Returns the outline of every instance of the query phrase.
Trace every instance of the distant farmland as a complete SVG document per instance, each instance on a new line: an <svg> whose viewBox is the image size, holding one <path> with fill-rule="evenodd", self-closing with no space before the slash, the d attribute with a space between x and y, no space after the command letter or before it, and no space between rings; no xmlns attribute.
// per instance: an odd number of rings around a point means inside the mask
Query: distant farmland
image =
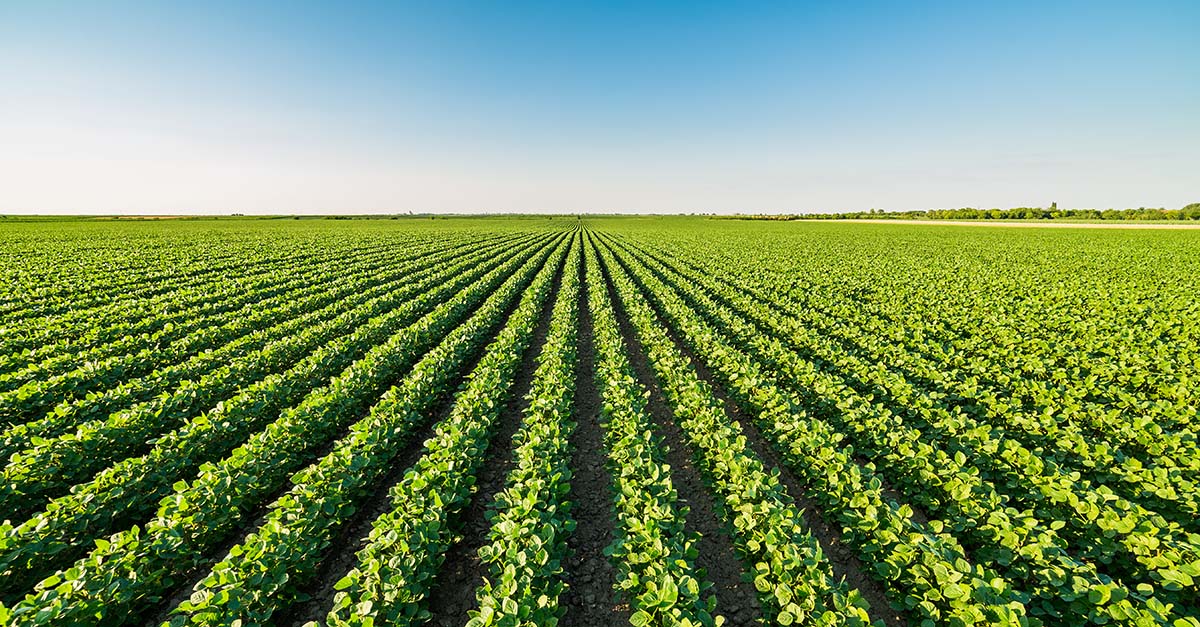
<svg viewBox="0 0 1200 627"><path fill-rule="evenodd" d="M0 224L0 447L4 465L0 496L0 623L14 625L790 625L1200 625L1200 232L977 228L958 225L571 217L513 219L50 221Z"/></svg>

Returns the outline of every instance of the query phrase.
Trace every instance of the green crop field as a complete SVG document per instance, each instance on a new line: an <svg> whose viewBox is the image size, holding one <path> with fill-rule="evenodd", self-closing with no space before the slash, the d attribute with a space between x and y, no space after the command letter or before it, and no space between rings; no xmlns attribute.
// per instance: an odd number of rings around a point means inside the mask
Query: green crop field
<svg viewBox="0 0 1200 627"><path fill-rule="evenodd" d="M1200 231L1144 231L562 216L550 218L343 220L0 221L0 623L15 625L792 625L1200 625Z"/></svg>

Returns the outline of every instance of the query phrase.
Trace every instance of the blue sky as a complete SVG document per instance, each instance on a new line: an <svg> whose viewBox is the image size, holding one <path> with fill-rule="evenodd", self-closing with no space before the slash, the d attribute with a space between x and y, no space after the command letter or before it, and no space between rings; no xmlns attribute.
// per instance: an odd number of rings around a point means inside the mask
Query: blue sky
<svg viewBox="0 0 1200 627"><path fill-rule="evenodd" d="M286 213L425 211L804 211L1048 205L1082 207L1177 206L1200 199L1200 2L1084 2L592 3L522 2L321 3L30 2L0 2L0 212L141 213L209 212Z"/></svg>

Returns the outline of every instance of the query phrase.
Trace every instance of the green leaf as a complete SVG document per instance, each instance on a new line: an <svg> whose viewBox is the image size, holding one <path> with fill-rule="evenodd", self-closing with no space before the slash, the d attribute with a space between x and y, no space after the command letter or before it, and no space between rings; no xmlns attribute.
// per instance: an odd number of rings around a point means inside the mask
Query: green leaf
<svg viewBox="0 0 1200 627"><path fill-rule="evenodd" d="M1110 589L1106 586L1098 586L1090 589L1088 596L1090 602L1098 605L1102 605L1108 602L1110 598Z"/></svg>

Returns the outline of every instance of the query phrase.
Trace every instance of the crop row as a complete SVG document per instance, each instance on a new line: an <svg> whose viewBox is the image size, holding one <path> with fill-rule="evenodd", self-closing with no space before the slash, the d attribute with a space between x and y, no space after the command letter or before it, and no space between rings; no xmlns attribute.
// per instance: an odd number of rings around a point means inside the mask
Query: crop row
<svg viewBox="0 0 1200 627"><path fill-rule="evenodd" d="M267 344L263 349L249 354L151 401L139 404L104 419L82 424L74 431L51 439L34 441L33 446L13 455L4 469L0 486L0 502L12 512L25 512L110 464L150 448L150 439L182 424L199 411L215 406L239 389L280 371L297 372L307 375L296 387L312 387L353 360L358 353L349 353L308 373L294 366L315 350L361 322L402 304L394 313L407 313L409 317L427 311L479 275L477 261L469 258L455 263L450 274L454 278L448 283L435 272L417 272L416 281L402 289L389 291L371 308L348 317L344 315ZM453 270L474 272L455 276Z"/></svg>
<svg viewBox="0 0 1200 627"><path fill-rule="evenodd" d="M314 278L306 277L307 286L299 289L272 289L245 294L246 307L196 321L196 327L188 335L173 340L156 335L140 337L136 352L122 354L120 349L113 349L113 356L96 362L84 355L85 364L69 372L32 381L15 390L0 394L0 411L10 423L28 423L44 417L62 425L68 414L75 414L83 406L83 413L91 419L120 407L114 403L138 401L184 380L193 380L202 373L240 353L258 348L247 348L247 342L261 341L275 327L295 323L298 315L319 310L336 311L325 306L367 290L378 292L380 288L411 275L425 264L439 260L437 255L418 255L416 259L402 259L394 263L378 263L330 269ZM14 449L7 447L0 452L3 458ZM455 251L458 255L470 251L465 247ZM37 431L39 437L52 437L41 430ZM74 425L83 420L73 417ZM279 284L292 288L286 281Z"/></svg>
<svg viewBox="0 0 1200 627"><path fill-rule="evenodd" d="M699 467L719 496L722 512L733 532L735 544L754 577L755 586L770 620L783 624L814 622L821 624L870 624L865 604L859 592L834 579L829 562L824 558L820 545L805 526L793 501L779 481L750 450L739 427L728 419L721 404L668 337L645 302L634 293L634 284L621 272L607 250L602 248L600 256L623 310L631 322L680 425L689 440Z"/></svg>
<svg viewBox="0 0 1200 627"><path fill-rule="evenodd" d="M436 425L420 459L389 492L391 510L374 520L365 546L357 555L357 566L336 583L337 594L327 618L329 625L416 624L429 616L423 605L448 546L459 539L452 522L468 501L476 473L483 462L498 417L512 391L512 382L552 288L552 279L559 271L565 253L556 258L525 295L505 326L471 374L465 388L457 395L450 415Z"/></svg>
<svg viewBox="0 0 1200 627"><path fill-rule="evenodd" d="M146 325L140 333L128 332L133 319L134 308L142 306L135 298L129 303L111 305L113 309L122 309L126 315L115 318L112 326L125 327L126 332L89 345L71 337L61 321L48 318L30 319L22 325L41 334L34 349L4 353L0 365L0 391L12 391L30 382L59 375L87 361L99 361L136 350L142 344L165 345L204 326L204 320L240 310L253 301L253 295L259 291L272 290L265 295L284 292L336 267L333 263L292 266L284 263L260 273L236 274L224 282L167 292L155 306L162 309L195 295L193 302L171 315L152 316L153 322ZM93 333L99 333L104 323L99 311L79 311L80 324ZM364 251L351 260L351 264L364 263L368 265L386 260L384 251ZM8 332L15 337L23 333L21 326L9 322ZM286 281L280 281L280 274L291 270L298 274Z"/></svg>
<svg viewBox="0 0 1200 627"><path fill-rule="evenodd" d="M55 316L33 318L6 326L4 343L0 352L35 367L38 361L57 356L61 359L112 343L121 343L123 338L153 334L173 325L183 323L201 313L227 311L237 305L236 296L244 293L246 284L267 284L278 281L278 273L293 267L293 260L278 260L263 268L253 268L245 275L236 272L222 280L214 276L212 284L183 287L146 300L118 301L100 308L79 310ZM351 262L359 258L368 258L384 252L367 249L347 255Z"/></svg>
<svg viewBox="0 0 1200 627"><path fill-rule="evenodd" d="M154 299L172 291L189 292L197 288L210 288L220 285L229 279L270 274L289 267L298 267L321 262L325 251L300 250L290 253L251 261L231 250L226 254L207 255L189 260L167 272L162 271L161 266L151 266L140 271L122 267L109 258L102 268L81 267L75 270L81 281L70 289L64 289L68 283L60 279L46 282L48 289L23 291L1 310L8 322L20 328L36 321L55 325L59 331L83 319L84 315L102 318L107 312ZM105 276L121 277L116 281L102 281ZM364 246L361 252L379 252Z"/></svg>
<svg viewBox="0 0 1200 627"><path fill-rule="evenodd" d="M232 621L260 622L269 620L275 608L295 599L295 586L312 575L324 547L330 543L333 531L347 520L369 488L378 481L436 401L448 392L470 354L498 327L509 304L526 292L530 306L517 308L512 321L517 331L503 332L489 355L501 354L505 359L519 358L521 346L503 342L529 325L528 316L536 317L547 287L556 272L562 255L561 247L530 286L529 281L538 267L531 265L496 290L470 320L452 332L414 367L400 384L388 389L366 417L355 423L327 456L292 477L293 487L272 505L258 529L229 552L196 587L196 591L174 611L189 624L206 625L228 624ZM490 370L500 367L485 355L457 402L461 407L477 407L479 395L497 392L490 388L479 389Z"/></svg>
<svg viewBox="0 0 1200 627"><path fill-rule="evenodd" d="M724 623L724 616L715 615L716 601L695 563L697 558L696 537L688 533L683 524L687 511L671 481L671 469L664 461L661 438L655 436L645 403L649 392L638 382L630 364L611 301L593 248L586 249L586 285L596 350L595 378L602 400L602 416L609 471L614 487L614 506L617 521L614 542L607 550L618 573L616 585L623 593L641 625L715 626Z"/></svg>
<svg viewBox="0 0 1200 627"><path fill-rule="evenodd" d="M1185 241L1159 241L1135 254L1113 243L1080 247L1066 241L1050 249L1036 238L986 238L948 232L908 250L875 250L892 260L887 267L872 265L871 259L848 254L890 244L886 238L862 238L837 252L810 241L805 255L779 256L783 241L759 232L752 244L727 238L728 246L673 246L672 255L690 261L717 261L724 273L761 292L765 303L783 303L799 315L817 311L827 334L858 327L870 343L908 345L910 358L928 354L943 363L946 377L960 377L965 386L1001 389L1000 400L1026 413L1043 414L1064 424L1119 431L1095 434L1110 444L1121 443L1146 463L1167 463L1157 439L1196 421L1197 391L1192 374L1200 361L1200 336L1187 321L1197 313L1197 298L1180 273L1188 252L1176 248ZM1180 450L1169 462L1189 463L1197 457ZM1146 289L1145 280L1155 281L1152 296ZM638 238L649 245L663 240Z"/></svg>
<svg viewBox="0 0 1200 627"><path fill-rule="evenodd" d="M880 369L864 363L846 362L840 354L826 350L819 358L865 380L873 380L899 400L887 406L859 397L851 386L777 348L779 336L820 342L794 325L785 331L769 328L774 316L757 316L769 330L746 328L731 333L776 356L765 361L768 368L788 373L810 406L824 407L825 416L843 415L837 427L852 436L861 448L892 459L883 463L925 504L951 507L950 520L960 520L957 531L984 536L997 552L989 555L1005 564L1013 560L1017 571L1039 571L1040 593L1052 595L1066 575L1074 577L1073 589L1058 600L1078 606L1080 596L1109 600L1110 592L1122 598L1130 593L1096 576L1096 568L1085 562L1099 557L1103 569L1131 579L1143 596L1182 603L1200 564L1196 557L1199 538L1122 499L1103 486L1094 489L1076 475L1066 475L1015 442L1003 438L1003 432L976 426L970 417L949 412L890 385L890 380L874 376ZM989 506L982 511L952 511L970 495ZM904 415L893 414L889 407L906 407ZM1031 510L1007 510L1012 506L1032 506Z"/></svg>
<svg viewBox="0 0 1200 627"><path fill-rule="evenodd" d="M897 324L888 318L864 322L862 329L845 323L857 315L851 308L841 307L819 314L820 308L830 309L830 304L804 302L775 308L775 314L802 319L807 333L825 346L838 345L831 353L843 359L859 358L873 363L885 363L904 378L876 368L871 377L888 377L894 385L914 388L904 377L929 390L925 401L961 410L975 419L987 422L995 433L1040 450L1040 455L1124 496L1138 501L1194 532L1200 505L1196 495L1197 450L1195 434L1169 433L1149 419L1132 415L1121 404L1104 408L1095 399L1026 407L1014 400L1014 386L1036 384L1012 377L1008 363L998 359L985 369L983 360L967 359L918 333L896 334ZM787 303L772 292L757 295L763 303ZM1057 379L1057 386L1073 389L1079 384L1076 380ZM917 390L906 391L902 403Z"/></svg>
<svg viewBox="0 0 1200 627"><path fill-rule="evenodd" d="M913 509L884 499L880 481L869 469L857 466L846 452L838 449L839 436L815 425L772 384L771 378L723 342L696 348L717 375L723 379L735 399L747 405L758 418L758 424L771 439L784 443L784 456L793 470L807 480L809 493L839 519L845 530L845 540L860 551L875 568L875 575L887 582L895 605L904 608L920 620L953 621L968 624L1019 624L1025 622L1022 596L981 565L971 564L954 538L932 532L913 520ZM665 330L653 324L655 314L644 304L645 329L661 336L658 343L666 349L674 349ZM666 303L658 291L646 294L662 309ZM678 307L663 310L672 314Z"/></svg>
<svg viewBox="0 0 1200 627"><path fill-rule="evenodd" d="M396 267L372 268L350 274L334 288L318 289L315 295L290 302L280 300L272 306L270 299L249 316L237 318L213 330L224 335L229 328L233 333L246 332L228 343L199 353L187 360L163 367L144 377L123 382L116 386L71 402L62 402L43 418L9 428L0 435L0 459L27 448L34 438L54 438L84 423L103 418L114 412L147 400L184 381L196 381L207 374L244 356L260 350L269 343L350 310L363 303L423 277L414 263L400 263ZM437 262L438 258L429 258L424 263Z"/></svg>
<svg viewBox="0 0 1200 627"><path fill-rule="evenodd" d="M37 360L25 367L0 377L0 389L7 390L0 397L0 414L5 422L23 422L56 403L83 395L92 390L147 373L156 367L173 363L223 341L209 337L225 323L275 308L274 300L294 300L326 290L337 279L382 272L403 262L413 262L440 253L438 248L430 247L410 255L397 256L388 251L381 251L359 258L344 259L302 268L283 268L252 281L234 280L221 289L207 288L204 302L177 315L156 317L153 327L140 333L130 333L83 350L69 342L40 346L36 354ZM287 280L280 280L283 272L292 274ZM32 353L21 357L27 360L36 356Z"/></svg>
<svg viewBox="0 0 1200 627"><path fill-rule="evenodd" d="M411 294L402 290L378 295L339 317L339 328L354 330L351 334L319 348L289 370L254 383L202 415L189 420L183 427L160 438L147 454L125 460L101 472L92 481L75 486L70 493L51 501L44 512L15 527L10 523L0 524L0 572L4 573L5 590L21 591L30 577L41 578L51 566L73 558L79 546L99 537L123 520L133 522L150 513L149 506L170 491L171 483L193 471L202 463L219 458L332 375L379 342L416 320L426 309L411 303L400 307ZM436 268L432 279L444 281L471 263L479 274L467 274L467 281L500 264L503 256L478 267L479 260L469 258Z"/></svg>
<svg viewBox="0 0 1200 627"><path fill-rule="evenodd" d="M858 449L880 461L890 480L899 482L905 492L933 512L945 512L948 524L933 520L934 527L972 540L972 557L993 565L1006 580L1039 598L1025 601L1035 615L1052 616L1058 622L1084 624L1091 619L1152 624L1169 612L1161 603L1149 602L1155 613L1139 609L1129 601L1130 590L1096 573L1094 566L1068 556L1051 528L1038 529L1041 524L1027 512L1012 510L976 475L960 467L967 460L960 454L955 458L940 450L905 441L906 428L885 410L855 399L846 387L814 375L814 368L802 369L777 339L748 330L729 313L680 280L668 288L649 272L639 276L655 291L655 300L666 303L670 318L690 341L709 347L717 346L743 368L736 376L769 377L766 372L777 372L796 383L782 385L798 396L788 400L794 413L803 415L807 408L819 409L809 419L808 429L818 429L832 439L837 432L847 433ZM774 408L746 395L747 408L759 413L765 431L777 430L781 418L769 418ZM700 319L702 314L721 321L720 327L741 340L758 362L733 348L723 336ZM692 291L685 306L670 292L674 290ZM733 382L734 389L746 384ZM1137 598L1139 606L1148 602ZM758 399L765 399L760 388Z"/></svg>
<svg viewBox="0 0 1200 627"><path fill-rule="evenodd" d="M569 435L576 426L571 414L575 389L573 381L577 354L580 277L582 246L576 244L564 268L547 333L526 398L529 402L520 427L512 439L515 446L513 467L506 477L506 485L490 506L489 541L477 553L486 570L485 583L476 590L477 610L473 610L467 624L473 627L515 624L541 625L554 623L564 614L558 600L565 587L561 565L567 549L566 538L576 526L567 497L571 482Z"/></svg>
<svg viewBox="0 0 1200 627"><path fill-rule="evenodd" d="M248 504L269 493L323 441L318 435L336 431L375 390L465 315L506 276L529 262L534 250L528 248L509 261L482 267L478 280L470 273L459 279L469 287L413 322L417 307L406 306L357 329L354 333L331 343L309 359L290 382L286 376L269 377L220 407L217 415L205 415L157 442L149 454L120 463L52 505L44 514L5 534L18 559L8 561L10 567L42 570L51 555L77 547L133 510L143 511L161 497L158 513L143 533L138 527L119 533L68 571L79 584L80 597L103 608L147 598L174 584L179 573L162 565L193 564L209 545L225 535L242 518L235 504ZM366 349L366 354L324 387L318 387L327 366ZM107 595L93 596L132 573L155 573L155 582L143 575L130 577L136 584L107 590ZM176 482L199 465L201 474L190 483ZM250 463L269 470L259 474L242 473ZM282 448L282 439L291 436L295 451ZM82 601L63 605L76 608L86 606ZM36 594L26 601L36 607Z"/></svg>
<svg viewBox="0 0 1200 627"><path fill-rule="evenodd" d="M847 331L867 341L871 348L896 344L893 356L873 358L899 364L920 363L926 355L935 359L935 366L924 371L933 381L958 384L964 404L986 414L988 409L978 407L979 400L999 410L991 415L1002 425L1011 415L1024 414L1040 423L1057 422L1060 429L1103 441L1104 446L1124 448L1128 457L1173 476L1179 468L1192 482L1200 478L1195 426L1197 398L1187 363L1200 364L1197 337L1177 320L1187 312L1158 317L1141 302L1119 302L1141 293L1134 284L1125 289L1108 286L1108 303L1039 303L1043 297L1073 300L1089 297L1095 292L1085 274L1083 286L1073 292L1040 290L1031 285L1024 294L1013 297L1010 285L1000 285L986 307L960 302L965 294L985 295L989 292L943 285L941 300L929 301L920 281L883 299L870 298L877 292L866 286L834 291L782 287L776 279L747 276L745 281L763 291L765 302L789 303L789 310L798 313L823 311L821 329L833 337ZM1063 442L1047 440L1048 455L1070 461L1081 439ZM1157 295L1160 299L1181 298L1180 306L1196 307L1195 300L1170 292ZM847 303L837 292L865 293L866 298ZM1148 494L1162 490L1170 497L1169 480L1158 482ZM1095 467L1080 459L1084 474ZM1107 329L1096 318L1103 314ZM1029 420L1012 423L1019 428ZM978 309L964 314L966 306ZM1031 299L1035 306L1020 304ZM1032 314L1037 320L1021 319Z"/></svg>

